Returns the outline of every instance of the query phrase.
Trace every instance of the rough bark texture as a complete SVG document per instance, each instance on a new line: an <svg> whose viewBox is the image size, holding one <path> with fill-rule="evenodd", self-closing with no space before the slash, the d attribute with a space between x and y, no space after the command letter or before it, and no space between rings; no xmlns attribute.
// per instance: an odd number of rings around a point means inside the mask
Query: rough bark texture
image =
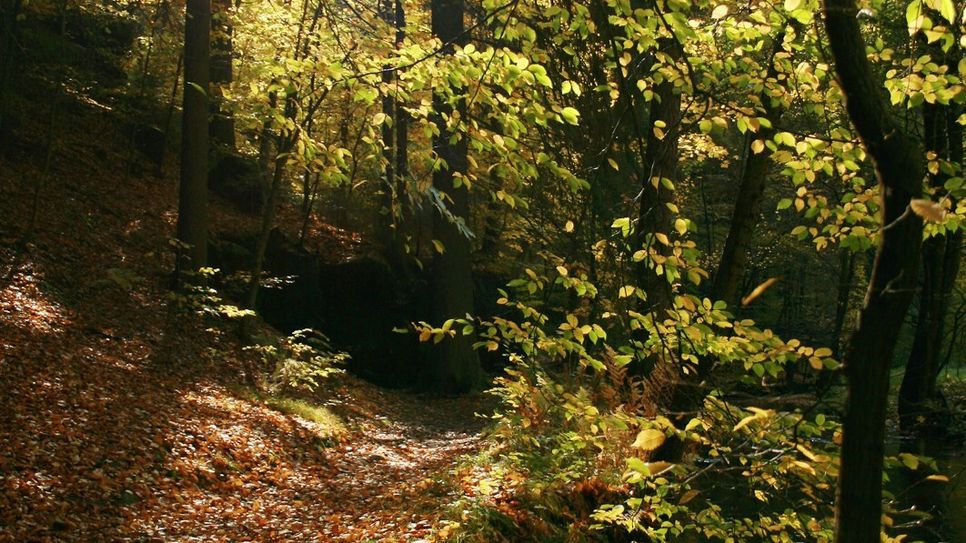
<svg viewBox="0 0 966 543"><path fill-rule="evenodd" d="M865 53L865 44L860 32L854 0L825 0L825 25L840 85L846 98L849 117L862 139L874 163L880 187L882 231L869 286L859 320L843 357L848 386L843 423L843 436L836 508L836 542L841 543L879 543L881 530L883 445L890 367L898 333L916 288L922 225L919 217L908 211L910 199L920 197L925 173L922 148L896 124L884 99L882 83L874 76Z"/></svg>
<svg viewBox="0 0 966 543"><path fill-rule="evenodd" d="M211 18L210 4L208 0L187 0L186 7L185 40L184 45L184 74L185 80L183 102L179 203L177 234L179 240L190 246L183 259L179 259L179 269L195 270L207 264L207 185L209 136L208 127L209 49Z"/></svg>
<svg viewBox="0 0 966 543"><path fill-rule="evenodd" d="M435 238L443 243L446 252L436 255L433 267L433 285L432 318L436 324L450 318L460 318L473 311L473 289L469 240L454 222L438 212L434 217ZM469 338L457 332L456 338L449 338L432 347L430 362L426 370L424 382L429 389L446 394L467 392L481 382L482 373L478 356L472 346ZM454 218L465 219L469 214L469 196L465 183L458 187L453 186L454 173L467 171L467 150L465 138L453 143L445 120L453 111L441 94L434 94L433 105L439 115L437 119L440 135L434 138L433 145L439 157L447 165L433 173L433 185L435 189L448 195L451 200L446 206ZM432 0L431 9L433 33L445 44L444 54L452 54L452 44L465 44L464 23L464 4L462 0Z"/></svg>
<svg viewBox="0 0 966 543"><path fill-rule="evenodd" d="M214 16L212 22L212 28L214 35L211 49L211 74L212 91L210 128L211 142L232 151L236 146L234 119L232 113L224 104L224 94L222 86L230 85L233 80L232 58L233 54L233 28L230 17L231 5L231 0L213 0Z"/></svg>
<svg viewBox="0 0 966 543"><path fill-rule="evenodd" d="M771 153L767 147L756 155L751 148L754 139L770 140L775 134L775 129L762 126L758 133L747 139L744 150L745 162L728 234L720 263L716 272L712 289L713 299L726 301L731 306L736 305L739 295L738 288L747 268L748 256L752 244L761 209L761 204L768 174L771 167ZM767 92L763 91L759 98L764 109L763 116L775 124L781 115L780 105L773 104ZM775 37L766 78L776 78L777 72L774 61L775 55L783 49L784 31Z"/></svg>

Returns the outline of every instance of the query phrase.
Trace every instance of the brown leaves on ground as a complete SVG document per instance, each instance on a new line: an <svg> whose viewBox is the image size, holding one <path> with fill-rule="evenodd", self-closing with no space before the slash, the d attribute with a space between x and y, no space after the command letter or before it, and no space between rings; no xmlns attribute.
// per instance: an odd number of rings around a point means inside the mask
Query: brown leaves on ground
<svg viewBox="0 0 966 543"><path fill-rule="evenodd" d="M24 251L15 248L40 174L35 143L44 139L44 126L26 124L0 164L0 384L0 541L413 541L427 536L451 490L434 482L459 455L473 450L477 442L476 399L433 400L382 390L351 377L342 377L315 396L346 420L350 432L336 445L315 425L235 395L244 368L239 345L199 317L174 310L167 301L167 260L159 257L173 232L175 191L173 179L150 179L124 173L129 158L104 111L77 106L65 109L56 140L57 151L40 194L42 203L36 235Z"/></svg>

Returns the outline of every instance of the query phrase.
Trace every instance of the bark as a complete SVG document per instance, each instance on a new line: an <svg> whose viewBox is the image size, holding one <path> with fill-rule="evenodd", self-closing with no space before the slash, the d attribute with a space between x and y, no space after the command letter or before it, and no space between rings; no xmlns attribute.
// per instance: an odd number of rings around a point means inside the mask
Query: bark
<svg viewBox="0 0 966 543"><path fill-rule="evenodd" d="M833 327L832 340L830 344L835 357L839 357L841 350L841 340L845 319L847 315L851 291L854 277L855 263L855 254L851 251L847 249L840 249L840 263L836 302L836 309Z"/></svg>
<svg viewBox="0 0 966 543"><path fill-rule="evenodd" d="M184 51L184 84L181 150L181 171L177 233L178 239L188 247L184 258L179 258L179 269L197 270L207 264L207 186L209 135L208 130L208 105L210 36L211 16L209 0L187 0Z"/></svg>
<svg viewBox="0 0 966 543"><path fill-rule="evenodd" d="M729 231L712 288L712 299L727 301L730 307L736 305L739 297L739 286L747 268L748 258L761 210L761 204L768 175L771 168L771 151L766 147L756 155L750 147L756 138L769 141L775 134L775 129L762 126L755 137L748 137L745 143L744 155L746 158L742 173ZM763 116L775 125L782 113L780 106L772 101L765 88L759 97L764 109ZM784 30L774 38L767 74L768 80L777 77L777 71L774 60L775 55L783 50Z"/></svg>
<svg viewBox="0 0 966 543"><path fill-rule="evenodd" d="M941 414L935 407L937 396L936 384L941 367L941 357L948 303L958 272L962 232L930 237L923 245L923 279L920 293L918 317L913 345L906 366L898 397L898 411L903 432L924 434L942 431L942 423L936 418ZM924 109L924 136L926 147L941 157L960 163L962 159L962 129L956 121L958 113L948 107L925 104ZM940 173L930 176L931 185L939 190L947 177Z"/></svg>
<svg viewBox="0 0 966 543"><path fill-rule="evenodd" d="M664 81L656 86L650 108L644 162L644 172L637 225L637 247L643 247L647 244L646 235L671 232L671 213L666 204L672 202L673 193L661 183L661 179L669 179L672 183L676 180L678 172L678 142L681 129L682 112L680 94L675 92L673 81ZM663 318L663 311L670 306L672 298L670 285L665 275L657 275L651 262L646 258L637 268L638 284L647 295L645 311L651 311L657 319ZM676 40L664 38L660 42L659 48L677 62L684 54ZM662 256L668 256L671 249L654 240L649 244ZM660 121L664 122L663 138L659 138L652 128Z"/></svg>
<svg viewBox="0 0 966 543"><path fill-rule="evenodd" d="M396 102L390 90L395 80L395 72L390 65L386 64L383 68L382 77L382 112L388 120L381 125L381 134L383 150L384 171L383 186L383 217L382 234L385 240L384 245L391 252L396 235L395 231L398 206L394 173L395 159L394 131L393 126ZM379 5L380 16L390 28L395 28L395 12L392 0L380 0Z"/></svg>
<svg viewBox="0 0 966 543"><path fill-rule="evenodd" d="M213 0L214 16L212 22L212 29L215 37L212 42L211 53L211 74L212 92L210 130L212 143L222 147L229 151L235 151L236 141L234 119L232 113L225 104L224 88L230 85L233 80L233 69L232 65L233 51L233 27L230 20L232 0Z"/></svg>
<svg viewBox="0 0 966 543"><path fill-rule="evenodd" d="M184 58L183 53L178 56L171 92L165 114L165 119L163 125L163 140L160 151L159 158L155 167L154 173L156 177L162 177L168 149L168 143L170 138L172 122L174 115L180 79L181 79Z"/></svg>
<svg viewBox="0 0 966 543"><path fill-rule="evenodd" d="M847 111L875 166L880 191L882 231L868 289L858 322L842 360L848 384L843 418L840 469L836 501L836 542L841 543L880 543L882 496L882 476L885 423L890 371L896 340L915 290L922 233L922 220L908 209L910 200L921 196L924 174L924 154L918 141L911 139L896 122L883 96L882 82L872 73L861 34L854 0L825 0L825 26L840 86L846 99Z"/></svg>
<svg viewBox="0 0 966 543"><path fill-rule="evenodd" d="M284 156L278 156L275 160L271 184L263 213L259 237L256 244L255 259L251 274L248 295L246 301L247 307L254 309L256 305L262 272L264 268L266 252L275 216L278 199L284 177L284 169L286 160ZM279 144L280 150L283 144Z"/></svg>
<svg viewBox="0 0 966 543"><path fill-rule="evenodd" d="M22 0L0 0L0 146L8 139L1 136L6 131L8 111L7 96L14 76L17 72L16 67L20 57L20 34L18 18L22 8Z"/></svg>
<svg viewBox="0 0 966 543"><path fill-rule="evenodd" d="M433 267L432 319L438 323L450 318L461 318L473 312L473 289L470 250L470 241L455 221L466 220L469 215L469 195L465 183L458 187L453 186L454 173L464 173L467 168L467 145L464 137L455 142L445 120L455 112L441 93L435 93L433 103L439 135L432 141L438 155L446 165L433 173L433 185L435 190L446 193L452 201L446 203L452 219L438 213L434 215L435 238L443 243L446 252L436 255ZM457 333L456 338L448 338L433 347L424 382L429 389L446 394L467 392L482 383L482 372L478 356L467 336ZM464 0L431 0L432 32L445 44L464 44ZM446 45L442 54L452 54L453 45ZM457 111L465 105L461 102L457 107Z"/></svg>

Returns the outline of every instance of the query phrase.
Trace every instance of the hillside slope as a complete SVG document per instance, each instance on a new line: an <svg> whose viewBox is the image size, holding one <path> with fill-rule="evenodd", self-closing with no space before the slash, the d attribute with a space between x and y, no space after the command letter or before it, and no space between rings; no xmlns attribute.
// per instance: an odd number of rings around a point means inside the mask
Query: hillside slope
<svg viewBox="0 0 966 543"><path fill-rule="evenodd" d="M170 300L168 239L173 235L176 216L176 163L160 178L131 173L152 170L130 146L120 113L86 92L99 83L66 78L65 87L42 78L27 80L35 91L17 97L22 121L5 143L0 165L0 502L0 541L406 541L425 536L447 498L447 487L434 481L458 456L476 447L478 398L434 400L379 389L350 376L335 377L311 398L329 418L320 423L281 413L258 400L246 384L254 364L230 328L178 307ZM35 233L23 243L36 198ZM228 209L214 210L226 223L239 218ZM56 96L51 124L50 101L38 97Z"/></svg>

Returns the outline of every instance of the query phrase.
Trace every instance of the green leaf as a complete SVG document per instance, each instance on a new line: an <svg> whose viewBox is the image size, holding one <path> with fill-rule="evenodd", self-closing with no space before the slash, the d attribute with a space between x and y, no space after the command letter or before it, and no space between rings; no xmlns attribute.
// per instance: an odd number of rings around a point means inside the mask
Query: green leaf
<svg viewBox="0 0 966 543"><path fill-rule="evenodd" d="M915 0L907 6L906 15L907 29L910 36L915 35L922 27L924 19L922 0Z"/></svg>
<svg viewBox="0 0 966 543"><path fill-rule="evenodd" d="M569 124L573 125L577 125L578 123L579 112L575 108L571 107L564 107L560 112L561 117Z"/></svg>
<svg viewBox="0 0 966 543"><path fill-rule="evenodd" d="M777 209L779 210L783 210L788 208L791 207L792 203L793 203L792 199L788 198L783 198L778 202Z"/></svg>

